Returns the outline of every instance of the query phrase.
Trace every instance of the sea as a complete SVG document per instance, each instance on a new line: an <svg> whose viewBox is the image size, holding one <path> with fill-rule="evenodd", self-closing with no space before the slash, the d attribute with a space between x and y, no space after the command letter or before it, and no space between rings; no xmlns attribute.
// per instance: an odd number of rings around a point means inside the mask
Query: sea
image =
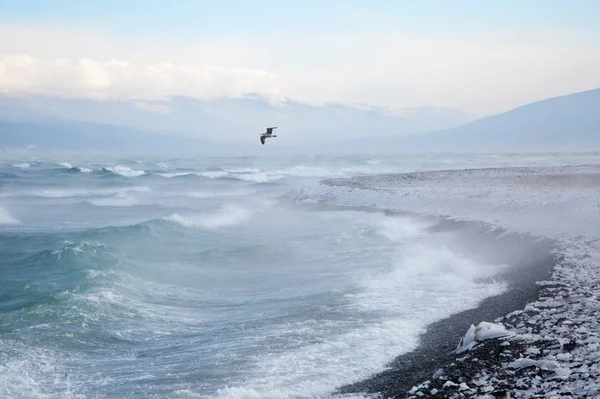
<svg viewBox="0 0 600 399"><path fill-rule="evenodd" d="M498 257L470 256L461 228L434 229L445 216L443 203L436 207L411 202L412 212L404 212L404 201L411 201L411 189L378 203L374 191L354 179L342 193L338 189L348 177L400 175L409 183L413 176L433 175L419 190L426 193L430 184L444 184L440 171L494 170L600 164L599 153L495 154L430 154L408 155L197 157L184 158L49 156L22 153L0 156L0 398L342 398L337 388L366 379L386 369L393 359L418 347L419 337L428 325L462 311L478 307L484 299L504 293L509 287L499 276L514 265L498 262ZM493 221L493 206L486 213Z"/></svg>

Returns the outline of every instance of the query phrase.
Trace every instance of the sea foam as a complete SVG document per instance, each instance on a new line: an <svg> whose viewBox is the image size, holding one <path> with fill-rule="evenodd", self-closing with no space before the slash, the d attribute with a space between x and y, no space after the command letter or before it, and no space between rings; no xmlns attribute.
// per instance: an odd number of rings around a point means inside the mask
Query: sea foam
<svg viewBox="0 0 600 399"><path fill-rule="evenodd" d="M125 166L117 165L118 166L110 167L104 167L103 169L110 172L115 173L113 174L118 175L126 177L138 177L143 175L147 173L146 172L142 170L134 170Z"/></svg>

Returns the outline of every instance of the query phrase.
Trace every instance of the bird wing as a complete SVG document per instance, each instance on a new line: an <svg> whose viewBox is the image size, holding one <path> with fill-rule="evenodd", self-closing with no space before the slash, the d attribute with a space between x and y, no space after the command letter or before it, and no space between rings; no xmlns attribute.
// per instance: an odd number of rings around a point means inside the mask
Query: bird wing
<svg viewBox="0 0 600 399"><path fill-rule="evenodd" d="M272 134L273 129L275 129L278 127L268 127L267 130L267 134L270 134L268 135Z"/></svg>
<svg viewBox="0 0 600 399"><path fill-rule="evenodd" d="M261 142L264 146L265 142L265 136L261 136L260 139Z"/></svg>

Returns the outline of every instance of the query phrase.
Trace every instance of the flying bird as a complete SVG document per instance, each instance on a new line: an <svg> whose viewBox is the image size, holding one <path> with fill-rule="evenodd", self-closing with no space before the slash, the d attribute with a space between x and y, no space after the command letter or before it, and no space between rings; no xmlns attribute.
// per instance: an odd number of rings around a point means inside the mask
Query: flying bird
<svg viewBox="0 0 600 399"><path fill-rule="evenodd" d="M264 146L266 138L277 137L277 135L273 135L272 133L274 128L275 129L278 127L268 127L267 129L266 127L266 132L261 134L260 139L261 142Z"/></svg>

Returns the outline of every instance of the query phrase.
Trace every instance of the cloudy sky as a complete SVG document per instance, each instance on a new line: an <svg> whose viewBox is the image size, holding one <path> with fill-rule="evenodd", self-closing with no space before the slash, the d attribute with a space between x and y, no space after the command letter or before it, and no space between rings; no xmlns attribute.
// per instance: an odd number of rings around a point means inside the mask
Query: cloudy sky
<svg viewBox="0 0 600 399"><path fill-rule="evenodd" d="M392 107L431 106L456 108L477 116L500 112L536 100L600 87L600 0L506 0L495 2L469 0L368 0L285 1L243 0L137 0L69 1L17 0L0 2L0 90L37 92L92 96L116 95L138 97L175 95L179 94L205 97L259 92L319 104L327 102L358 103Z"/></svg>

